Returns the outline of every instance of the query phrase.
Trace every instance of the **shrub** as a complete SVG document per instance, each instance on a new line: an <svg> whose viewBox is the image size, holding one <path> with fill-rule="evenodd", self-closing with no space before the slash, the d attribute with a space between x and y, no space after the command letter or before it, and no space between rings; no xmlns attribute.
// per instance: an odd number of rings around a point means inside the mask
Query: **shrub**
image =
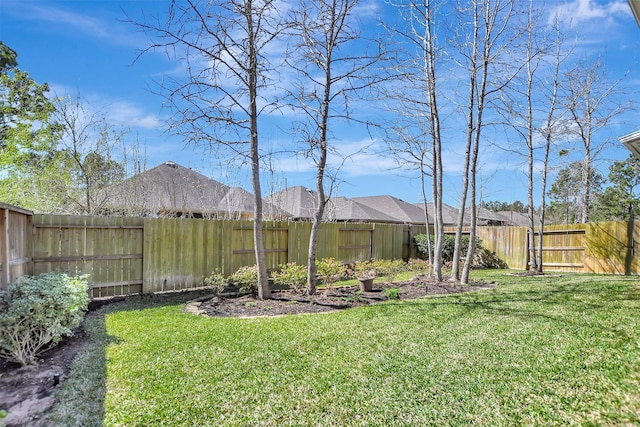
<svg viewBox="0 0 640 427"><path fill-rule="evenodd" d="M293 262L285 264L279 266L279 270L275 271L271 275L274 283L278 285L289 286L297 292L306 285L307 278L307 267Z"/></svg>
<svg viewBox="0 0 640 427"><path fill-rule="evenodd" d="M257 266L243 266L241 267L229 277L229 281L238 286L242 292L246 292L257 293L258 273Z"/></svg>
<svg viewBox="0 0 640 427"><path fill-rule="evenodd" d="M372 260L367 260L363 261L357 261L353 266L353 275L358 278L371 278L377 276L377 271L374 269Z"/></svg>
<svg viewBox="0 0 640 427"><path fill-rule="evenodd" d="M223 292L223 290L227 287L228 283L227 279L224 276L219 270L215 270L210 276L204 278L203 281L204 286L211 288L212 292L216 296Z"/></svg>
<svg viewBox="0 0 640 427"><path fill-rule="evenodd" d="M342 262L333 258L329 257L317 261L317 276L321 279L323 283L329 286L337 281L341 279L345 276L345 267Z"/></svg>
<svg viewBox="0 0 640 427"><path fill-rule="evenodd" d="M24 366L35 363L37 356L56 345L64 337L72 334L72 329L78 326L83 318L89 302L88 291L88 275L78 276L70 276L58 273L48 273L35 276L26 276L9 285L6 291L0 291L0 357L19 363Z"/></svg>
<svg viewBox="0 0 640 427"><path fill-rule="evenodd" d="M384 293L387 297L387 298L391 300L395 300L400 299L400 294L402 293L402 289L398 288L384 288Z"/></svg>
<svg viewBox="0 0 640 427"><path fill-rule="evenodd" d="M388 281L393 281L400 273L406 269L406 264L401 260L373 260L371 264L377 275L386 277Z"/></svg>
<svg viewBox="0 0 640 427"><path fill-rule="evenodd" d="M408 271L412 272L416 276L426 275L431 271L431 267L430 263L426 260L415 258L411 258L408 262L406 267Z"/></svg>
<svg viewBox="0 0 640 427"><path fill-rule="evenodd" d="M479 247L476 251L474 257L473 266L477 268L507 269L508 267L507 263L499 258L495 252L490 250L483 247Z"/></svg>
<svg viewBox="0 0 640 427"><path fill-rule="evenodd" d="M473 267L488 268L508 268L505 262L499 259L495 252L489 250L483 247L480 239L476 237L476 248L473 260ZM442 256L443 265L447 266L452 262L455 243L455 237L451 235L444 235L443 243ZM421 255L426 256L428 247L426 237L426 235L422 234L414 237ZM469 236L463 236L461 240L461 257L466 257L466 253L469 245ZM431 244L433 249L433 236L431 236Z"/></svg>
<svg viewBox="0 0 640 427"><path fill-rule="evenodd" d="M443 234L442 249L442 259L443 263L450 262L453 260L453 256L455 245L455 236ZM424 257L427 257L428 251L427 237L425 234L415 235L414 239L417 245L419 253ZM469 236L461 236L461 254L465 255L468 249L469 243ZM430 240L432 251L434 247L434 236L430 236ZM480 247L481 240L476 237L476 247Z"/></svg>

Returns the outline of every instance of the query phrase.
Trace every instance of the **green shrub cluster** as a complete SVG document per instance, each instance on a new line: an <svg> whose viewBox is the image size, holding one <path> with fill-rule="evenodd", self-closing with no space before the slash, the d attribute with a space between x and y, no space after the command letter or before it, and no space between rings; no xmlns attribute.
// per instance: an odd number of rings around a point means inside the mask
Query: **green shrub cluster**
<svg viewBox="0 0 640 427"><path fill-rule="evenodd" d="M272 272L271 274L274 284L278 285L287 286L298 292L305 287L307 280L307 267L293 262L281 265L280 265L278 270Z"/></svg>
<svg viewBox="0 0 640 427"><path fill-rule="evenodd" d="M431 266L429 261L417 258L413 258L408 261L406 266L407 270L411 272L416 276L419 276L427 274L431 271Z"/></svg>
<svg viewBox="0 0 640 427"><path fill-rule="evenodd" d="M241 291L246 292L250 292L256 294L257 292L258 273L257 266L242 266L235 272L229 276L229 281L239 287Z"/></svg>
<svg viewBox="0 0 640 427"><path fill-rule="evenodd" d="M384 277L388 280L393 281L401 272L406 271L406 263L402 260L395 260L373 259L371 260L359 261L354 264L354 274L357 278L370 277Z"/></svg>
<svg viewBox="0 0 640 427"><path fill-rule="evenodd" d="M204 278L203 281L204 286L210 288L214 295L218 295L223 292L223 290L228 286L228 282L224 275L223 275L219 269L212 272L209 276Z"/></svg>
<svg viewBox="0 0 640 427"><path fill-rule="evenodd" d="M78 326L83 318L89 302L88 290L89 284L87 275L73 276L57 273L48 273L35 276L26 276L9 285L7 290L0 291L0 357L19 363L24 366L35 363L38 355L56 345L63 336L72 335L72 329Z"/></svg>
<svg viewBox="0 0 640 427"><path fill-rule="evenodd" d="M345 266L342 262L331 257L327 257L317 261L317 274L321 281L325 284L329 286L338 281L346 277L346 270Z"/></svg>
<svg viewBox="0 0 640 427"><path fill-rule="evenodd" d="M473 267L488 268L508 268L505 262L499 259L496 253L483 247L480 239L476 237L476 249L474 253L473 263ZM453 256L455 244L455 236L451 235L444 235L442 245L442 258L443 264L447 265L453 261ZM427 257L429 245L427 241L427 235L421 234L414 237L419 252L423 257ZM461 252L462 256L466 256L470 240L468 236L462 236L461 241ZM431 249L434 250L434 236L430 236Z"/></svg>

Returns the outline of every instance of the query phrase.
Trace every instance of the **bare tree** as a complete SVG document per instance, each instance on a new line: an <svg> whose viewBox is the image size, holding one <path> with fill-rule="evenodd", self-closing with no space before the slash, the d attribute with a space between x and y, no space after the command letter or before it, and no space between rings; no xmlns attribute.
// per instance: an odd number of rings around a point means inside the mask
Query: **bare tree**
<svg viewBox="0 0 640 427"><path fill-rule="evenodd" d="M225 148L251 165L254 201L254 224L253 231L258 278L258 298L263 299L270 298L262 228L263 220L262 194L260 180L259 117L275 106L274 97L266 98L267 89L273 82L275 74L271 68L270 51L284 28L281 13L285 4L274 0L233 0L222 2L188 0L172 2L166 21L148 20L136 24L155 40L142 52L162 50L185 66L185 78L168 78L161 82L161 93L167 100L173 112L169 130L173 134L183 137L186 142L212 149Z"/></svg>
<svg viewBox="0 0 640 427"><path fill-rule="evenodd" d="M419 171L423 199L428 239L430 233L425 177L431 177L431 186L434 210L434 250L431 252L431 244L428 240L429 249L428 255L436 281L442 281L442 243L443 239L442 202L442 148L438 97L437 70L440 58L436 25L440 3L428 0L409 0L392 2L399 12L403 26L390 28L392 35L401 41L402 51L397 57L396 72L401 78L400 88L393 87L388 96L395 101L392 108L402 119L393 126L396 137L390 140L389 149L401 167L415 169Z"/></svg>
<svg viewBox="0 0 640 427"><path fill-rule="evenodd" d="M331 123L337 120L344 120L368 124L354 116L352 103L360 97L383 77L370 69L383 58L378 44L363 39L357 25L356 16L360 0L302 0L298 9L293 12L293 28L297 41L286 62L300 77L290 94L295 109L302 112L303 118L294 128L306 144L305 155L315 163L316 169L315 177L317 200L310 237L308 256L307 293L314 294L316 290L316 254L319 229L336 177L328 162L328 155L333 152L341 156L332 142ZM330 184L327 193L325 178L329 178Z"/></svg>
<svg viewBox="0 0 640 427"><path fill-rule="evenodd" d="M558 110L558 90L560 83L560 68L570 53L564 49L562 34L557 18L550 27L544 27L539 24L540 13L533 8L533 1L530 1L527 21L523 39L524 44L520 50L523 54L522 59L525 65L520 74L512 82L508 91L504 91L501 98L501 107L507 123L507 128L514 131L518 136L516 145L511 151L516 154L526 156L528 189L527 187L528 204L527 209L530 270L542 274L542 253L541 240L544 224L546 185L549 166L550 147L562 132L562 115ZM537 223L535 219L534 196L536 173L540 174L541 205L539 210L541 221ZM538 238L538 250L536 250L535 226L539 227ZM540 164L540 169L536 170L536 164ZM542 156L536 155L542 150ZM526 148L523 153L523 142Z"/></svg>
<svg viewBox="0 0 640 427"><path fill-rule="evenodd" d="M543 81L541 91L544 95L542 102L546 109L546 117L542 126L537 129L542 136L544 141L540 173L540 197L537 250L537 259L535 264L538 273L543 274L543 242L546 211L546 198L551 146L564 133L563 114L558 112L558 94L561 83L560 68L569 55L564 50L564 43L558 20L556 19L553 26L555 37L552 44L555 48L550 53L548 78ZM533 207L529 205L530 221L533 217Z"/></svg>
<svg viewBox="0 0 640 427"><path fill-rule="evenodd" d="M615 81L611 82L600 57L591 62L586 60L578 61L574 67L568 72L565 97L566 101L565 107L569 112L573 133L578 139L584 150L582 184L584 188L582 204L581 222L586 224L589 220L589 213L591 201L591 175L588 173L604 148L615 139L604 136L602 132L609 126L615 117L630 109L632 105L620 103L618 95L622 93L621 83L625 76Z"/></svg>
<svg viewBox="0 0 640 427"><path fill-rule="evenodd" d="M71 174L71 180L52 179L50 190L58 195L69 213L95 215L100 214L110 197L108 187L125 179L125 146L123 138L127 133L110 125L100 110L92 111L86 102L79 97L72 98L57 97L54 117L63 129L56 156L62 169Z"/></svg>
<svg viewBox="0 0 640 427"><path fill-rule="evenodd" d="M459 37L456 43L459 49L461 59L460 64L468 75L468 96L465 107L467 119L465 159L463 165L463 181L459 214L457 224L451 276L451 280L467 284L476 244L477 208L477 181L478 161L482 131L487 125L484 121L485 110L516 74L518 70L512 71L507 60L508 50L519 36L519 29L514 27L516 0L471 0L468 8L458 8L460 22L467 23L468 28L463 28L455 34ZM462 271L460 273L461 239L467 198L469 199L470 225L469 245Z"/></svg>

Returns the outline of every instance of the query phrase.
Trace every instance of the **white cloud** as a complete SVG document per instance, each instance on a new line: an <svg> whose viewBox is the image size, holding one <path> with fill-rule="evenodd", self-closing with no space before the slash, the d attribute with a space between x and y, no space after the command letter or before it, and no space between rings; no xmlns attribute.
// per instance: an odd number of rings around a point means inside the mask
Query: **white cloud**
<svg viewBox="0 0 640 427"><path fill-rule="evenodd" d="M619 17L631 17L631 11L626 1L621 0L617 0L606 2L598 2L595 0L573 0L573 1L562 3L551 9L549 16L550 23L556 15L559 17L560 21L572 28L580 27L589 30L583 26L596 20L598 25L594 25L593 30L601 31L603 25L610 26L614 24Z"/></svg>
<svg viewBox="0 0 640 427"><path fill-rule="evenodd" d="M108 118L115 123L127 127L149 129L157 129L162 127L163 123L157 115L151 114L145 111L140 107L128 101L121 100L108 103L105 108Z"/></svg>
<svg viewBox="0 0 640 427"><path fill-rule="evenodd" d="M99 16L93 16L88 13L79 13L57 6L53 6L44 2L32 2L3 0L3 13L18 16L22 19L34 21L36 26L40 23L55 24L66 32L75 33L78 37L87 36L109 41L112 44L141 48L145 47L144 40L136 35L132 25L119 21L126 18L119 7L113 8L112 13Z"/></svg>

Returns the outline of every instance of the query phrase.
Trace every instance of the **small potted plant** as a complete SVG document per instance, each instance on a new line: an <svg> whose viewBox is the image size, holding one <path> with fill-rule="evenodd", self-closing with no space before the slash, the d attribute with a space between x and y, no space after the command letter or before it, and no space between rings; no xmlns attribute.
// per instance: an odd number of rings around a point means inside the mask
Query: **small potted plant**
<svg viewBox="0 0 640 427"><path fill-rule="evenodd" d="M356 276L360 283L360 290L364 292L368 292L372 291L373 287L373 282L376 276L376 271L373 267L371 261L357 261L354 266L354 272Z"/></svg>

